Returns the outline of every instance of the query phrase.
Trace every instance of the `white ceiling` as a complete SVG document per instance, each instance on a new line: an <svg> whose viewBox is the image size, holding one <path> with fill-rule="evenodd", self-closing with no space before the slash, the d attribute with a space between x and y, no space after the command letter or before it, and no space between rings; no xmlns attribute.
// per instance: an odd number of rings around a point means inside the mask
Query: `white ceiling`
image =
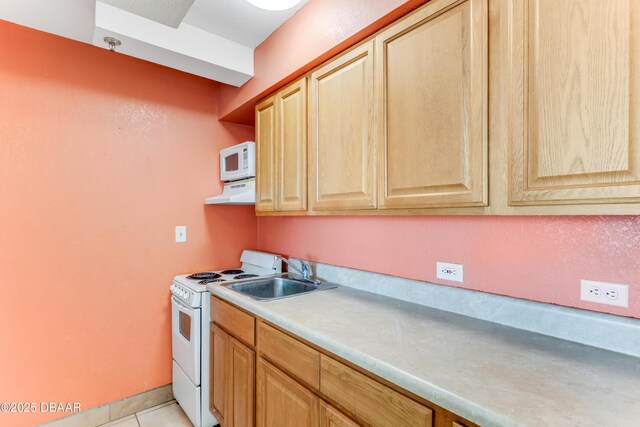
<svg viewBox="0 0 640 427"><path fill-rule="evenodd" d="M245 0L196 0L184 16L191 0L90 0L0 0L0 19L5 20L68 38L106 48L101 38L107 34L122 39L123 45L117 51L130 55L237 86L247 81L253 75L253 49L309 0L302 0L298 6L284 11L265 11L250 4Z"/></svg>
<svg viewBox="0 0 640 427"><path fill-rule="evenodd" d="M187 13L193 4L195 0L99 0L105 3L130 12L140 16L151 20L174 28L178 28Z"/></svg>
<svg viewBox="0 0 640 427"><path fill-rule="evenodd" d="M256 47L284 22L309 0L302 0L300 4L292 9L281 11L267 11L256 7L244 0L196 0L191 9L187 14L183 22L189 24L252 48Z"/></svg>

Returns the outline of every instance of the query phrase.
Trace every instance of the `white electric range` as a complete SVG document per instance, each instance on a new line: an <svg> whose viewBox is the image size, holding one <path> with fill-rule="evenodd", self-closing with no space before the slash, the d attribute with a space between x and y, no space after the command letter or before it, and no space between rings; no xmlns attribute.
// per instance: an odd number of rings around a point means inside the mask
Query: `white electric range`
<svg viewBox="0 0 640 427"><path fill-rule="evenodd" d="M210 283L223 284L278 274L282 272L282 261L279 255L247 250L242 253L240 267L222 270L175 276L170 288L172 295L172 344L173 366L173 395L195 427L212 427L218 423L209 409L209 346L210 294L206 285Z"/></svg>

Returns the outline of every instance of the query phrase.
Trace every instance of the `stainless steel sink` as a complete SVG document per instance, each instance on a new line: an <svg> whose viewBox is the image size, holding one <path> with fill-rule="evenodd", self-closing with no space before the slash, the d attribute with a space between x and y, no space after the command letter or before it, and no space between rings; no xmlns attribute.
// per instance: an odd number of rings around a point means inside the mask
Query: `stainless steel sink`
<svg viewBox="0 0 640 427"><path fill-rule="evenodd" d="M294 279L283 277L272 277L268 278L228 284L223 286L250 297L257 300L271 300L289 297L322 290L336 288L337 285L325 282L317 282L307 281L303 279Z"/></svg>

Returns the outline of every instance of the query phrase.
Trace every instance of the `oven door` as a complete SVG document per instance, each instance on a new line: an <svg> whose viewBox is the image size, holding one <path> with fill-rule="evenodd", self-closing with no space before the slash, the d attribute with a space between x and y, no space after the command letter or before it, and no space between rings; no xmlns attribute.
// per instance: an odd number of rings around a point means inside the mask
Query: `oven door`
<svg viewBox="0 0 640 427"><path fill-rule="evenodd" d="M187 306L174 296L172 296L172 354L174 360L186 374L195 386L199 386L201 382L201 309Z"/></svg>

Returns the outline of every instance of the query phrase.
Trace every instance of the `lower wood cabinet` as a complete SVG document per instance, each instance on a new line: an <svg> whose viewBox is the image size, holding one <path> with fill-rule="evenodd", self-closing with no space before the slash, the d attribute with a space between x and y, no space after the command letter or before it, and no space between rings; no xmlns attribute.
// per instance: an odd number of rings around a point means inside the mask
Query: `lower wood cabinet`
<svg viewBox="0 0 640 427"><path fill-rule="evenodd" d="M314 394L279 370L267 362L260 358L258 362L257 395L257 427L317 427L319 423L319 399Z"/></svg>
<svg viewBox="0 0 640 427"><path fill-rule="evenodd" d="M210 408L222 427L242 427L254 425L255 358L255 352L239 342L219 327L211 323L211 384Z"/></svg>
<svg viewBox="0 0 640 427"><path fill-rule="evenodd" d="M227 399L229 398L229 387L228 383L230 378L227 374L229 342L230 338L228 334L218 327L211 323L210 334L210 353L211 357L210 376L210 409L220 424L224 426L226 418L228 405Z"/></svg>
<svg viewBox="0 0 640 427"><path fill-rule="evenodd" d="M358 426L381 427L393 426L398 427L477 427L452 413L408 394L394 386L381 382L354 366L343 363L322 349L304 342L298 338L226 302L214 297L212 303L210 381L210 408L222 427L354 427Z"/></svg>
<svg viewBox="0 0 640 427"><path fill-rule="evenodd" d="M231 337L229 364L228 369L232 376L231 385L231 398L230 400L232 423L225 424L228 426L241 427L254 425L254 404L255 382L255 352Z"/></svg>

